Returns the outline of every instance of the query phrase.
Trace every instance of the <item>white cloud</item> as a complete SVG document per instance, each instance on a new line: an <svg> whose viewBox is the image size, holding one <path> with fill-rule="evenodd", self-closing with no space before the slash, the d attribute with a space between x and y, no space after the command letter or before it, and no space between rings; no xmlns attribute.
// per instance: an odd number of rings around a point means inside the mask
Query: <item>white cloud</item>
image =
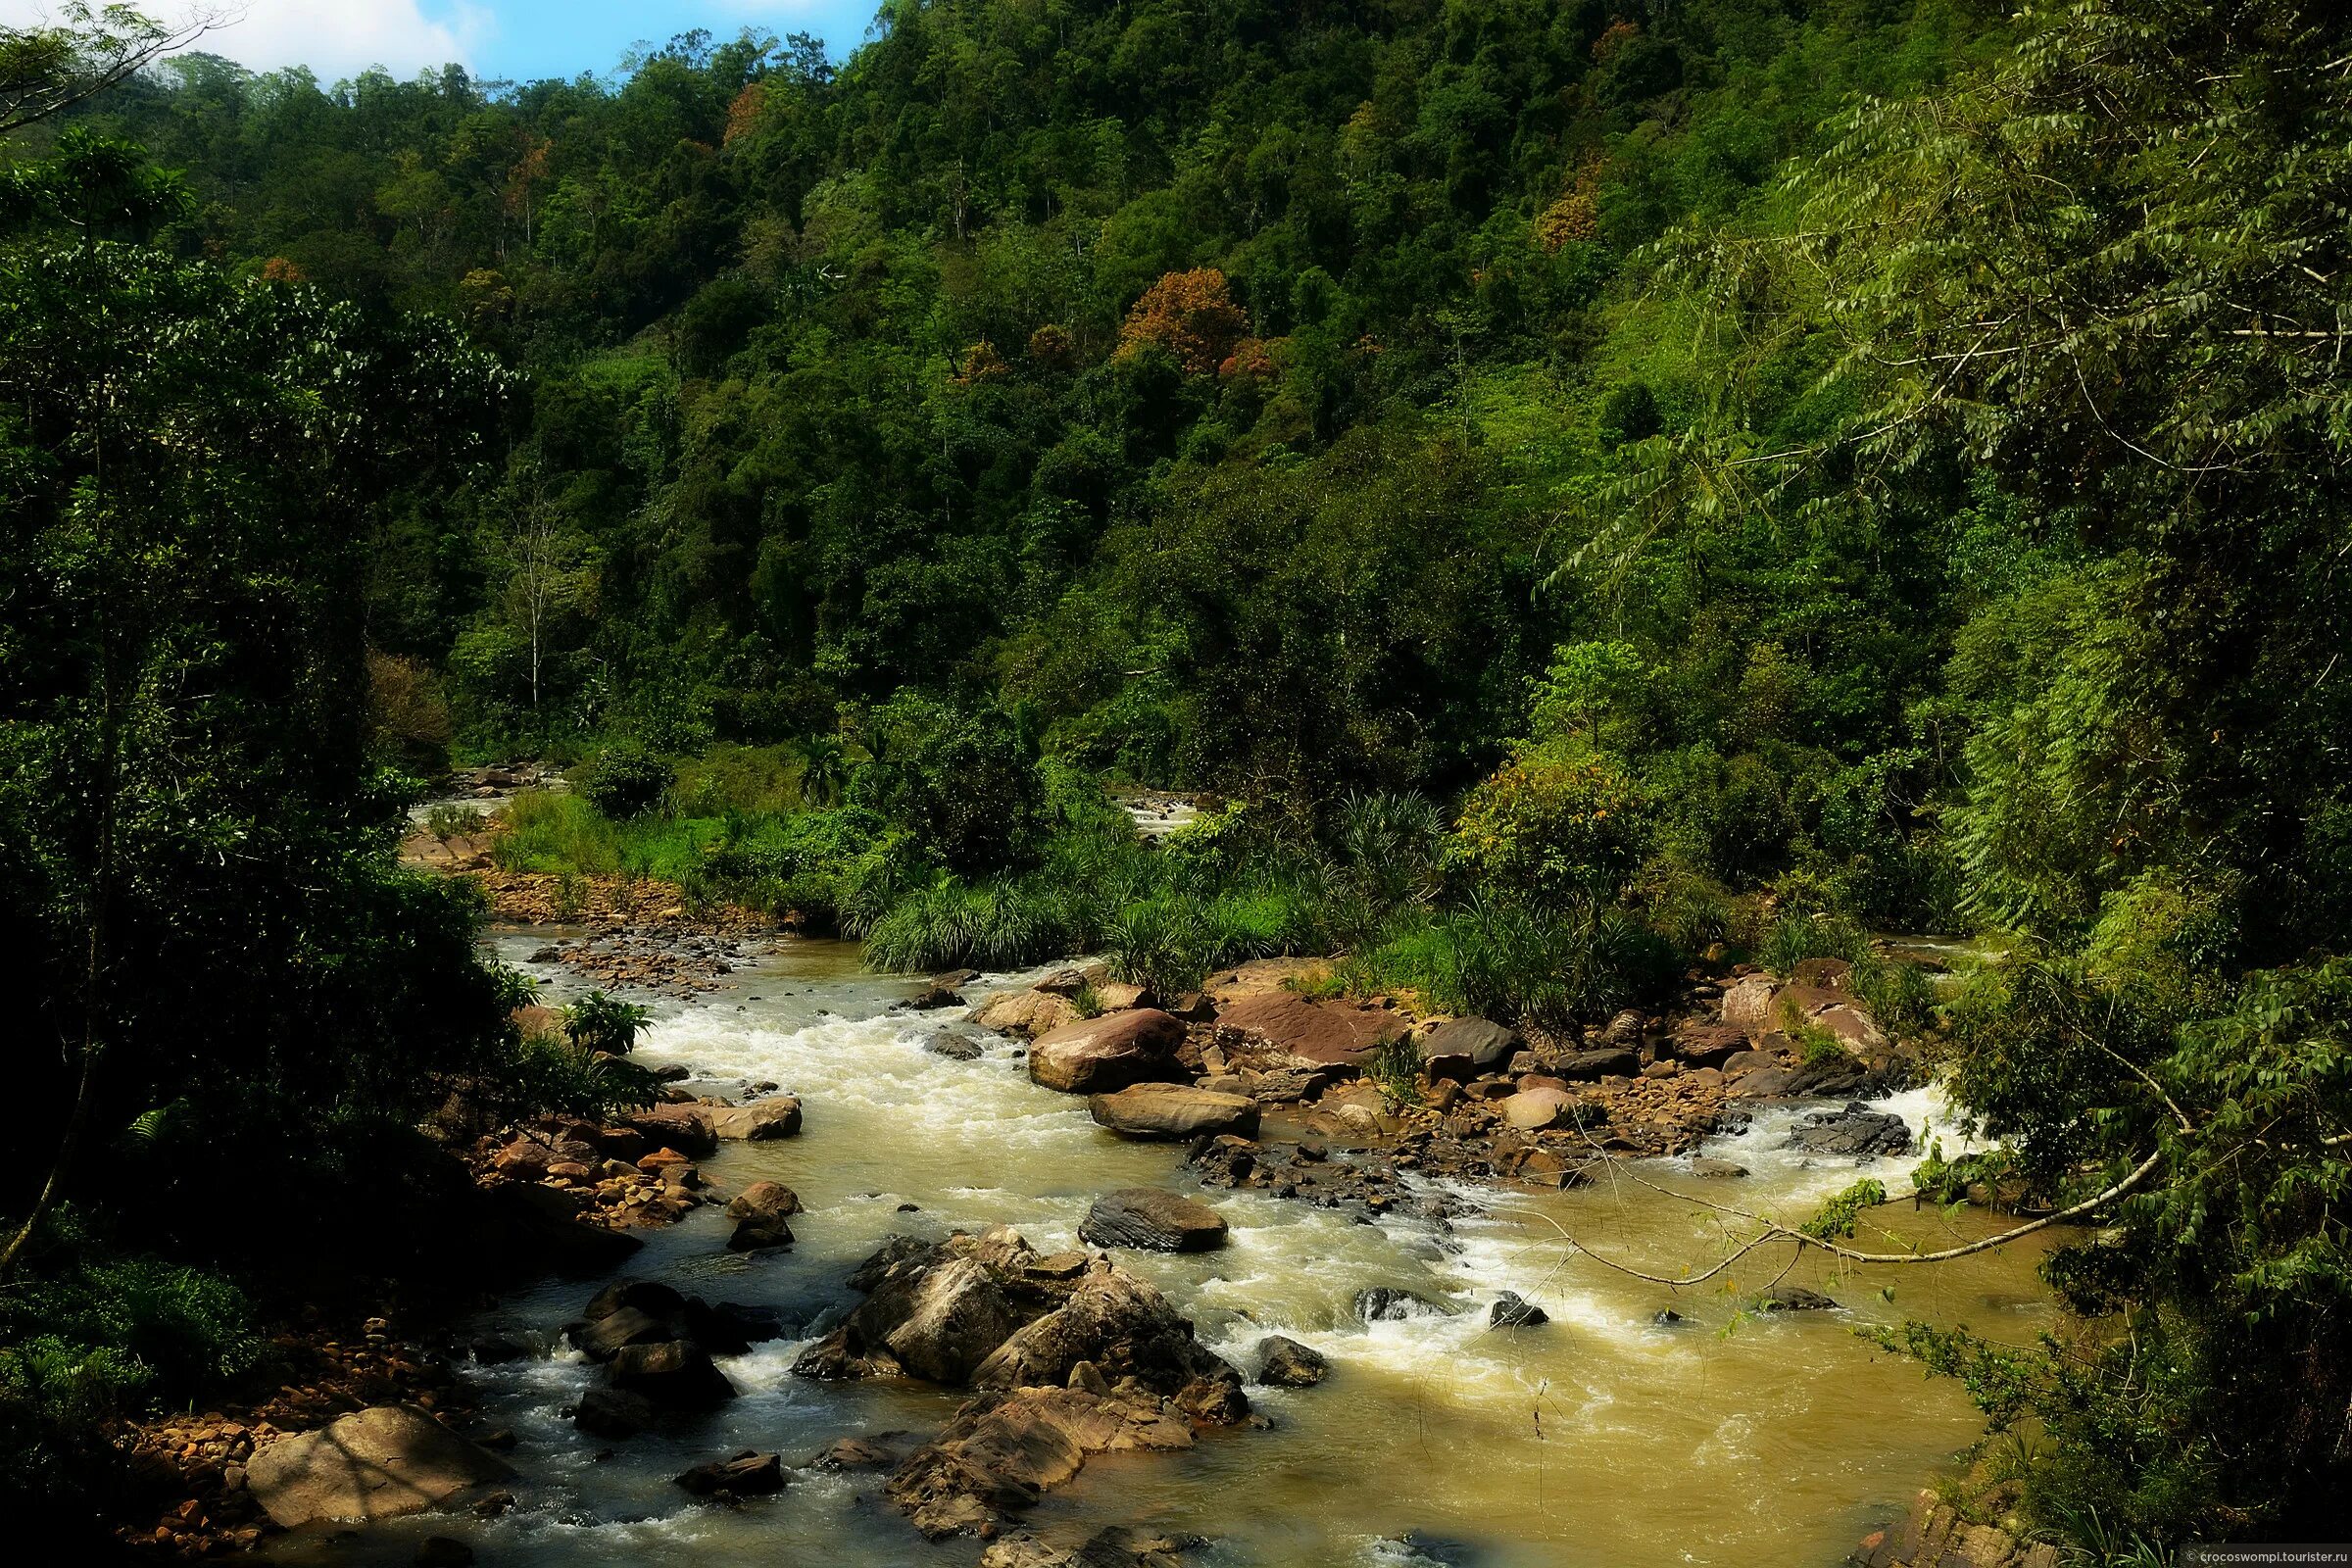
<svg viewBox="0 0 2352 1568"><path fill-rule="evenodd" d="M445 7L447 21L428 17L417 0L222 0L193 8L219 16L220 24L192 46L261 71L303 64L329 83L377 65L402 77L450 63L471 66L495 25L487 11L464 0ZM59 7L50 0L0 0L0 26L56 18ZM160 21L174 22L191 10L187 0L159 0L141 7Z"/></svg>

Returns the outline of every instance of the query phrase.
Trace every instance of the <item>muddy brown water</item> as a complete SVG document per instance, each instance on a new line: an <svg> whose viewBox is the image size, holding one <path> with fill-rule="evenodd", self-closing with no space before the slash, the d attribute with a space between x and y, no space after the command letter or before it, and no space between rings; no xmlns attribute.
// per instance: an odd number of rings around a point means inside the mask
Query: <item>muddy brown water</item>
<svg viewBox="0 0 2352 1568"><path fill-rule="evenodd" d="M1720 1258L1731 1222L1627 1178L1560 1195L1456 1188L1474 1209L1446 1228L1409 1216L1371 1222L1252 1192L1200 1192L1234 1227L1227 1250L1198 1256L1121 1255L1193 1316L1203 1339L1248 1372L1264 1334L1282 1331L1325 1352L1334 1371L1317 1389L1250 1391L1273 1429L1214 1434L1181 1454L1100 1457L1033 1513L1034 1526L1137 1522L1210 1538L1188 1561L1211 1568L1835 1565L1983 1430L1958 1388L1874 1347L1855 1329L1915 1316L2025 1345L2051 1319L2034 1271L2040 1239L1942 1266L1831 1271L1805 1260L1786 1277L1833 1296L1840 1310L1757 1316L1744 1307L1785 1266L1785 1249L1760 1252L1706 1288L1670 1291L1571 1256L1554 1228L1659 1273ZM923 1049L962 1014L890 1012L919 982L863 973L854 945L799 941L699 1004L664 1004L640 1051L649 1062L687 1064L709 1092L771 1080L806 1100L806 1133L786 1143L727 1147L705 1170L725 1191L771 1177L802 1195L795 1250L747 1259L722 1250L726 1222L712 1209L654 1233L634 1268L712 1297L778 1306L796 1336L721 1362L743 1396L709 1420L609 1446L576 1433L563 1416L593 1371L566 1349L470 1370L491 1413L517 1432L517 1508L495 1521L437 1516L286 1542L285 1560L406 1562L426 1534L461 1536L486 1564L964 1565L978 1543L924 1544L879 1494L879 1475L801 1473L784 1494L731 1509L695 1502L669 1479L689 1464L745 1447L781 1451L791 1464L845 1434L938 1428L960 1396L915 1384L816 1384L787 1374L795 1354L853 1300L840 1282L888 1234L1011 1223L1043 1250L1070 1246L1092 1197L1111 1187L1153 1183L1196 1192L1176 1148L1117 1142L1089 1121L1082 1102L1029 1084L1015 1043L989 1037L984 1055L964 1062ZM1785 1149L1789 1108L1706 1151L1749 1167L1744 1179L1700 1181L1675 1160L1634 1167L1656 1186L1795 1217L1866 1173L1904 1193L1911 1160L1808 1159ZM477 1326L549 1345L596 1287L573 1281L512 1297ZM1865 1243L1945 1245L1995 1223L1900 1205L1875 1212ZM1355 1292L1400 1286L1460 1310L1366 1326L1351 1315ZM1489 1331L1485 1309L1506 1289L1544 1307L1548 1325ZM1886 1103L1925 1132L1939 1110L1924 1090ZM545 937L502 936L499 956L518 964Z"/></svg>

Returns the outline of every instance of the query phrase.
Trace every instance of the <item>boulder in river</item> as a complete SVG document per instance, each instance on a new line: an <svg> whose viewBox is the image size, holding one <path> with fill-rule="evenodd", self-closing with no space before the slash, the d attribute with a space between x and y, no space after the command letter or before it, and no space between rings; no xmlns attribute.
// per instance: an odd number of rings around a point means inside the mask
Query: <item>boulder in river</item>
<svg viewBox="0 0 2352 1568"><path fill-rule="evenodd" d="M1160 1189L1129 1188L1106 1194L1095 1201L1080 1228L1080 1238L1098 1247L1127 1247L1150 1250L1177 1252L1211 1250L1226 1244L1228 1224L1213 1208L1179 1194Z"/></svg>
<svg viewBox="0 0 2352 1568"><path fill-rule="evenodd" d="M1789 1133L1789 1147L1814 1153L1863 1157L1908 1153L1912 1140L1907 1122L1898 1114L1871 1111L1865 1103L1855 1101L1839 1110L1815 1113L1802 1119Z"/></svg>
<svg viewBox="0 0 2352 1568"><path fill-rule="evenodd" d="M1353 1299L1354 1314L1363 1322L1399 1321L1414 1317L1454 1315L1452 1309L1408 1290L1390 1287L1375 1287L1358 1292Z"/></svg>
<svg viewBox="0 0 2352 1568"><path fill-rule="evenodd" d="M1838 1303L1827 1296L1803 1287L1782 1285L1769 1290L1758 1298L1757 1310L1769 1312L1823 1310L1837 1310Z"/></svg>
<svg viewBox="0 0 2352 1568"><path fill-rule="evenodd" d="M1546 1065L1556 1077L1568 1082L1590 1082L1611 1075L1632 1077L1639 1073L1642 1064L1635 1050L1623 1047L1602 1047L1560 1054L1548 1059Z"/></svg>
<svg viewBox="0 0 2352 1568"><path fill-rule="evenodd" d="M779 1454L761 1454L753 1449L742 1449L727 1459L708 1462L691 1468L674 1478L676 1484L697 1496L708 1496L722 1494L738 1496L776 1493L786 1485Z"/></svg>
<svg viewBox="0 0 2352 1568"><path fill-rule="evenodd" d="M273 1523L289 1529L314 1520L374 1520L416 1513L444 1504L474 1488L514 1475L512 1468L487 1450L449 1431L416 1405L397 1404L371 1407L344 1415L320 1430L280 1437L257 1448L246 1466L246 1487Z"/></svg>
<svg viewBox="0 0 2352 1568"><path fill-rule="evenodd" d="M1424 1069L1432 1080L1466 1082L1481 1075L1500 1070L1521 1046L1517 1031L1483 1017L1465 1017L1449 1020L1419 1040L1418 1049Z"/></svg>
<svg viewBox="0 0 2352 1568"><path fill-rule="evenodd" d="M989 1270L971 1257L952 1258L923 1274L906 1298L905 1314L883 1341L900 1365L908 1373L941 1384L959 1384L1020 1325L1020 1316Z"/></svg>
<svg viewBox="0 0 2352 1568"><path fill-rule="evenodd" d="M1114 1093L1095 1095L1089 1102L1090 1114L1097 1123L1123 1137L1147 1140L1187 1140L1224 1135L1252 1138L1258 1130L1261 1109L1252 1099L1181 1084L1150 1082L1137 1084Z"/></svg>
<svg viewBox="0 0 2352 1568"><path fill-rule="evenodd" d="M1187 1161L1204 1186L1232 1188L1247 1182L1255 1168L1263 1151L1252 1140L1233 1135L1220 1135L1200 1139L1187 1152Z"/></svg>
<svg viewBox="0 0 2352 1568"><path fill-rule="evenodd" d="M660 1410L702 1411L715 1408L736 1396L736 1389L712 1363L708 1352L691 1341L675 1340L653 1344L631 1344L617 1350L606 1367L611 1387L642 1396Z"/></svg>
<svg viewBox="0 0 2352 1568"><path fill-rule="evenodd" d="M624 1440L646 1430L657 1420L658 1412L650 1399L640 1394L604 1386L595 1386L584 1391L574 1410L574 1424L581 1432L610 1441Z"/></svg>
<svg viewBox="0 0 2352 1568"><path fill-rule="evenodd" d="M925 1536L936 1539L958 1534L994 1535L1007 1512L1032 1506L1045 1491L1064 1484L1080 1471L1088 1454L1144 1449L1176 1450L1194 1443L1193 1425L1158 1399L1106 1396L1069 1388L1022 1387L1007 1393L991 1393L965 1402L939 1437L919 1449L889 1478L885 1491Z"/></svg>
<svg viewBox="0 0 2352 1568"><path fill-rule="evenodd" d="M1493 1304L1489 1316L1489 1326L1493 1328L1523 1328L1539 1326L1548 1322L1548 1315L1543 1308L1511 1292L1503 1292Z"/></svg>
<svg viewBox="0 0 2352 1568"><path fill-rule="evenodd" d="M641 1109L627 1117L628 1125L658 1147L673 1149L692 1158L706 1158L717 1152L718 1136L710 1117L710 1107L698 1104L659 1104Z"/></svg>
<svg viewBox="0 0 2352 1568"><path fill-rule="evenodd" d="M793 1096L776 1094L742 1105L706 1107L714 1135L722 1139L744 1141L768 1141L797 1135L801 1131L803 1115L801 1100Z"/></svg>
<svg viewBox="0 0 2352 1568"><path fill-rule="evenodd" d="M866 1469L892 1468L905 1461L913 1445L909 1435L902 1430L836 1439L808 1458L806 1468L829 1472L843 1472Z"/></svg>
<svg viewBox="0 0 2352 1568"><path fill-rule="evenodd" d="M1273 1335L1260 1343L1257 1382L1274 1387L1298 1388L1319 1384L1328 1374L1329 1362L1321 1353L1285 1336Z"/></svg>
<svg viewBox="0 0 2352 1568"><path fill-rule="evenodd" d="M983 1002L973 1015L974 1022L994 1031L1033 1037L1044 1035L1079 1018L1076 1004L1066 996L1026 989L995 993Z"/></svg>
<svg viewBox="0 0 2352 1568"><path fill-rule="evenodd" d="M1139 1008L1065 1024L1037 1039L1031 1048L1028 1064L1031 1078L1042 1086L1066 1092L1093 1094L1115 1092L1137 1083L1163 1078L1173 1065L1176 1050L1184 1041L1184 1026L1166 1013L1151 1008Z"/></svg>
<svg viewBox="0 0 2352 1568"><path fill-rule="evenodd" d="M784 1184L762 1179L748 1186L726 1205L724 1212L731 1219L782 1220L786 1216L803 1211L803 1206L796 1193Z"/></svg>

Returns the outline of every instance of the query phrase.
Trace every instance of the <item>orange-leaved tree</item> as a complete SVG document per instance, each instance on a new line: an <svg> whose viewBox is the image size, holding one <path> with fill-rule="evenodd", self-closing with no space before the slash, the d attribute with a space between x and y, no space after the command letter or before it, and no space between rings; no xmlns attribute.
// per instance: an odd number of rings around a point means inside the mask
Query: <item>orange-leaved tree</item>
<svg viewBox="0 0 2352 1568"><path fill-rule="evenodd" d="M1250 330L1249 314L1231 299L1225 274L1215 268L1166 273L1146 291L1126 316L1117 352L1125 357L1150 344L1165 348L1189 373L1215 372Z"/></svg>

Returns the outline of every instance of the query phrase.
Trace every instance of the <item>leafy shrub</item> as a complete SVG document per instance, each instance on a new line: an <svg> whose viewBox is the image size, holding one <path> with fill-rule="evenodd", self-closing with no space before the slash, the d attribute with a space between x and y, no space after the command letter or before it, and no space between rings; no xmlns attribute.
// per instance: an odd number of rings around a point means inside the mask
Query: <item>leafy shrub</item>
<svg viewBox="0 0 2352 1568"><path fill-rule="evenodd" d="M1505 897L1566 900L1609 894L1624 882L1640 861L1646 830L1643 797L1620 765L1609 756L1569 743L1529 748L1476 788L1465 803L1446 853L1447 867L1478 887Z"/></svg>
<svg viewBox="0 0 2352 1568"><path fill-rule="evenodd" d="M631 818L659 804L673 781L674 769L669 762L631 741L607 748L571 777L574 790L590 805L611 818Z"/></svg>
<svg viewBox="0 0 2352 1568"><path fill-rule="evenodd" d="M1510 902L1474 900L1467 907L1435 914L1408 913L1380 947L1347 964L1352 988L1364 991L1414 991L1440 1009L1562 1027L1660 999L1674 980L1676 957L1665 942L1626 911L1611 906L1584 903L1540 908Z"/></svg>
<svg viewBox="0 0 2352 1568"><path fill-rule="evenodd" d="M587 996L563 1009L564 1030L572 1044L590 1054L627 1054L632 1051L637 1035L651 1018L646 1008L621 1002L594 990Z"/></svg>

